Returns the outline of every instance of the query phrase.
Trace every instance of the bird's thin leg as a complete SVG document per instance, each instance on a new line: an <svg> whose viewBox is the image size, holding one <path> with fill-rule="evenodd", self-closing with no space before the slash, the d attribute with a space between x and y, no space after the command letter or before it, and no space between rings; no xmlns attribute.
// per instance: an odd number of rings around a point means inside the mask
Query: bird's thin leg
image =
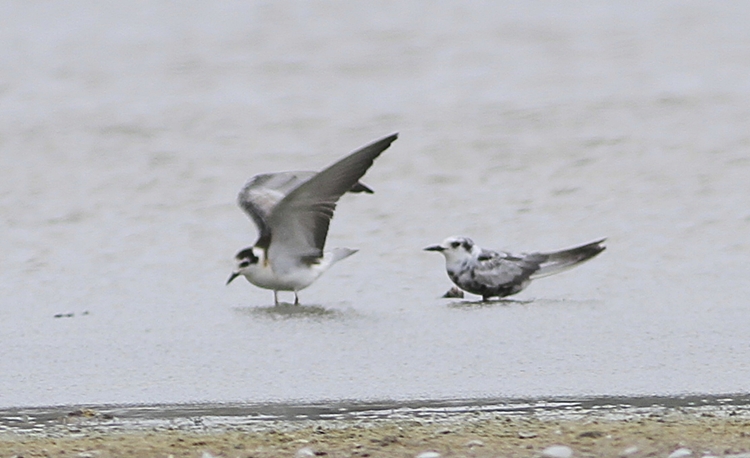
<svg viewBox="0 0 750 458"><path fill-rule="evenodd" d="M299 300L298 296L297 291L294 291L295 298L294 305L299 305Z"/></svg>
<svg viewBox="0 0 750 458"><path fill-rule="evenodd" d="M279 306L278 293L278 291L274 290L274 298L275 306Z"/></svg>

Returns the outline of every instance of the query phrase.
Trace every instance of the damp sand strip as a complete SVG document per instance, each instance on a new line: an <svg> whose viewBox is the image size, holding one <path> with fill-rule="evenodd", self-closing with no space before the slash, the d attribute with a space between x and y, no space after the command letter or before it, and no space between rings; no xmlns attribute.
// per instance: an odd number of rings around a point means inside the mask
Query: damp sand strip
<svg viewBox="0 0 750 458"><path fill-rule="evenodd" d="M433 408L428 416L424 410L394 409L385 417L283 420L275 419L203 416L173 418L166 422L155 422L147 418L125 422L91 409L74 410L61 422L33 428L6 428L0 435L0 457L118 457L122 456L143 457L314 457L496 457L500 456L557 457L681 457L722 456L736 458L750 458L750 414L747 410L715 406L635 408L631 407L616 409L577 409L572 411L544 410L512 413L478 409L442 410Z"/></svg>

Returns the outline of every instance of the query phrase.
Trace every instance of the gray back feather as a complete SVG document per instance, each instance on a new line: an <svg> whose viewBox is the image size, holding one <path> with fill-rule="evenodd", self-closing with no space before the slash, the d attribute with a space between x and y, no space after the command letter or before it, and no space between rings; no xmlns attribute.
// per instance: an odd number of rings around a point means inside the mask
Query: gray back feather
<svg viewBox="0 0 750 458"><path fill-rule="evenodd" d="M476 270L476 280L482 283L495 286L516 284L520 284L528 280L533 273L538 270L541 263L545 258L537 253L528 255L524 254L520 255L515 255L505 252L498 252L487 250L483 250L480 259L487 259L480 261L480 265Z"/></svg>

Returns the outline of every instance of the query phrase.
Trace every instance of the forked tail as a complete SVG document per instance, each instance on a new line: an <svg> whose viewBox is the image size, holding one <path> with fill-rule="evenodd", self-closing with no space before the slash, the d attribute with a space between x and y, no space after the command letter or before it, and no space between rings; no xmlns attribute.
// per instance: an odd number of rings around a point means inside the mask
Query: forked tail
<svg viewBox="0 0 750 458"><path fill-rule="evenodd" d="M539 278L551 275L567 270L584 262L594 257L607 248L602 244L607 240L604 238L581 246L556 252L542 253L547 256L547 259L541 263L540 269L530 276L532 279Z"/></svg>
<svg viewBox="0 0 750 458"><path fill-rule="evenodd" d="M354 249L344 248L336 248L331 251L332 256L331 260L331 264L333 264L352 255L359 250Z"/></svg>

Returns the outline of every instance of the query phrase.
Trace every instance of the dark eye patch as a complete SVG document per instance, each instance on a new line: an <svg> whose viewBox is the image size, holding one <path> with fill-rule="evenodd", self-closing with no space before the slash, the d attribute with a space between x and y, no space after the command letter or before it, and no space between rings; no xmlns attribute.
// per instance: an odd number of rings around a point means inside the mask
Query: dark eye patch
<svg viewBox="0 0 750 458"><path fill-rule="evenodd" d="M451 247L454 248L458 248L461 244L460 242L456 241L455 241L451 243Z"/></svg>
<svg viewBox="0 0 750 458"><path fill-rule="evenodd" d="M258 257L253 253L252 248L246 248L239 252L235 257L239 262L238 266L242 267L246 267L250 264L258 263Z"/></svg>

